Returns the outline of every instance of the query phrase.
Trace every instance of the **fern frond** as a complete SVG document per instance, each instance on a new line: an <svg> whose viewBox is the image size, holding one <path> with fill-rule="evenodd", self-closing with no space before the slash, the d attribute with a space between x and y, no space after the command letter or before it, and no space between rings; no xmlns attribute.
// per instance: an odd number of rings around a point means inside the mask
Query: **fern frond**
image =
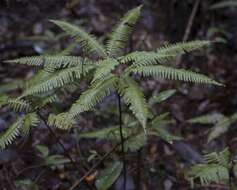
<svg viewBox="0 0 237 190"><path fill-rule="evenodd" d="M4 62L23 64L33 66L46 66L44 67L50 66L56 69L59 68L65 68L70 66L74 66L82 64L83 60L83 58L76 56L71 56L53 55L44 55L40 56L36 56L24 57L18 59L8 60Z"/></svg>
<svg viewBox="0 0 237 190"><path fill-rule="evenodd" d="M181 42L169 45L166 45L162 47L157 49L157 52L158 54L171 55L175 56L180 55L186 53L188 53L192 51L197 50L210 45L212 43L209 41L201 40L197 40L195 41L185 42Z"/></svg>
<svg viewBox="0 0 237 190"><path fill-rule="evenodd" d="M218 183L222 181L222 180L226 180L229 179L229 172L227 168L218 164L207 164L209 165L203 164L199 164L197 165L192 167L191 170L190 175L192 176L190 179L193 185L195 179L199 179L202 186L203 185L207 185L213 182Z"/></svg>
<svg viewBox="0 0 237 190"><path fill-rule="evenodd" d="M115 57L119 55L122 51L129 40L129 38L133 30L134 26L139 18L142 5L131 10L122 18L120 22L113 31L110 36L107 46L107 52L110 57Z"/></svg>
<svg viewBox="0 0 237 190"><path fill-rule="evenodd" d="M206 155L204 156L204 160L207 162L204 164L200 164L196 165L191 168L190 177L192 185L194 181L197 177L199 179L202 185L211 184L209 183L215 182L217 183L222 181L225 180L229 179L229 170L231 166L230 161L230 152L227 148L222 151L218 153L214 152Z"/></svg>
<svg viewBox="0 0 237 190"><path fill-rule="evenodd" d="M30 114L26 114L23 119L23 124L21 130L24 135L27 135L29 133L31 125L33 127L34 127L38 125L40 121L36 113L28 113Z"/></svg>
<svg viewBox="0 0 237 190"><path fill-rule="evenodd" d="M95 38L95 37L90 34L89 34L82 29L67 22L54 20L51 20L52 22L58 26L67 33L73 37L75 37L77 42L80 44L85 53L91 54L95 54L102 58L104 58L107 56L104 48Z"/></svg>
<svg viewBox="0 0 237 190"><path fill-rule="evenodd" d="M177 55L167 54L161 54L154 52L139 51L135 51L135 52L130 53L124 56L122 56L118 59L122 64L131 62L133 64L137 66L148 65L155 65L159 63L159 64L163 64L168 62L169 61L173 60L176 56Z"/></svg>
<svg viewBox="0 0 237 190"><path fill-rule="evenodd" d="M75 81L79 79L84 75L89 72L92 68L95 68L92 66L76 66L78 67L73 67L64 69L59 71L57 71L52 74L47 78L43 81L30 87L31 88L26 89L22 95L22 97L30 95L45 93L50 91L61 87L67 84Z"/></svg>
<svg viewBox="0 0 237 190"><path fill-rule="evenodd" d="M103 79L110 74L113 69L118 65L119 65L119 62L115 59L109 58L101 61L99 61L98 66L95 72L94 77L92 82Z"/></svg>
<svg viewBox="0 0 237 190"><path fill-rule="evenodd" d="M82 94L79 98L72 106L69 111L69 114L73 116L71 117L74 117L81 113L81 112L88 111L95 107L103 98L107 96L113 91L114 91L118 81L118 79L117 77L113 75L110 75L103 80L101 80L93 84L89 89L82 93Z"/></svg>
<svg viewBox="0 0 237 190"><path fill-rule="evenodd" d="M157 65L153 65L151 66L147 66L135 67L130 69L130 72L136 73L145 76L150 76L167 79L172 80L184 81L189 82L199 83L208 84L212 84L220 86L224 86L222 84L217 82L202 74L197 73L190 71L182 69L178 69L165 66Z"/></svg>
<svg viewBox="0 0 237 190"><path fill-rule="evenodd" d="M57 115L51 114L49 115L48 122L49 126L53 126L60 129L65 130L70 129L75 123L75 121L70 114L66 113L61 113Z"/></svg>
<svg viewBox="0 0 237 190"><path fill-rule="evenodd" d="M24 100L20 99L9 99L8 101L8 105L13 111L18 112L28 112L32 109L30 103Z"/></svg>
<svg viewBox="0 0 237 190"><path fill-rule="evenodd" d="M137 84L132 78L128 77L120 79L119 92L122 97L122 98L127 105L129 105L129 109L130 109L141 124L143 126L145 133L146 131L146 125L148 114L148 108L144 95Z"/></svg>
<svg viewBox="0 0 237 190"><path fill-rule="evenodd" d="M228 148L225 148L224 150L218 153L216 152L211 153L204 156L205 161L208 163L215 163L228 168L229 166L230 156L230 152Z"/></svg>
<svg viewBox="0 0 237 190"><path fill-rule="evenodd" d="M4 132L0 134L0 149L5 149L6 147L7 146L13 142L20 133L20 128L21 128L23 123L23 119L21 118L19 119L13 124Z"/></svg>

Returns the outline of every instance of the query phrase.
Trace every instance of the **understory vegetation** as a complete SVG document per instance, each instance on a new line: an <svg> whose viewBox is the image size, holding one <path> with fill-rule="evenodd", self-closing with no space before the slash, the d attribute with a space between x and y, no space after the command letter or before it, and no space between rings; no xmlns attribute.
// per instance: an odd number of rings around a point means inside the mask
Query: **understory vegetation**
<svg viewBox="0 0 237 190"><path fill-rule="evenodd" d="M105 190L109 189L132 190L152 189L156 188L171 189L221 188L233 190L237 188L237 158L231 141L216 148L215 144L220 139L235 132L237 120L237 114L231 110L228 114L208 109L200 114L199 110L208 105L209 101L202 102L195 110L191 110L193 100L186 97L191 93L199 100L200 91L206 91L202 98L211 97L213 92L224 91L228 88L228 83L220 77L220 81L215 73L207 71L202 72L197 66L184 65L181 61L188 62L189 55L199 55L192 58L192 62L198 59L205 62L205 56L211 57L211 53L216 47L228 43L225 38L226 31L209 27L207 40L183 40L173 43L165 43L148 48L142 44L134 46L133 33L138 33L135 37L145 38L139 30L138 24L149 2L129 10L112 29L107 28L99 38L80 24L75 24L63 19L51 19L47 21L57 32L50 31L39 39L31 38L32 41L44 41L49 44L49 48L38 55L21 56L3 60L5 67L19 68L32 71L27 75L0 84L0 106L3 112L14 115L0 134L0 148L4 158L6 152L14 149L25 152L26 156L30 155L29 163L33 162L38 164L25 167L19 171L16 166L16 175L10 186L2 186L6 189L44 189L40 184L41 175L48 171L48 178L58 172L60 181L55 180L55 187L45 187L45 189L91 189ZM177 96L181 97L178 102L173 102L174 107L184 101L190 102L190 109L183 120L179 108L172 112L165 104ZM194 137L202 143L210 145L210 149L201 151L202 156L185 143ZM236 7L236 2L220 2L210 5L208 11L215 11L231 6ZM174 158L175 165L166 163L166 159L173 156L172 147L181 155ZM163 187L157 184L149 186L147 181L154 179L153 183L158 179L165 183ZM26 172L43 167L34 178ZM67 6L72 8L80 2L73 1ZM179 176L174 177L173 167L177 168ZM190 127L187 131L180 129L183 125ZM63 47L58 48L56 44L63 42ZM164 160L159 158L160 154L166 155ZM47 134L47 140L42 140L42 136ZM203 131L202 136L198 136L198 131ZM197 88L197 92L192 92L191 88ZM182 159L186 159L187 163L183 164ZM162 153L156 150L162 147ZM191 135L191 128L196 131ZM158 87L162 83L164 88ZM53 145L48 141L54 141Z"/></svg>

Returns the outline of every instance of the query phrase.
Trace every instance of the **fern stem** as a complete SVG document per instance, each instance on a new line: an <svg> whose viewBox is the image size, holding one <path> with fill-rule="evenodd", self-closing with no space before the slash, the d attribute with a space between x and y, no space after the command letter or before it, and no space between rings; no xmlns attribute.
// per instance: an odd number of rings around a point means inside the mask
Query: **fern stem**
<svg viewBox="0 0 237 190"><path fill-rule="evenodd" d="M126 175L127 177L126 164L125 150L124 147L124 139L122 125L122 113L121 98L119 94L116 96L118 96L118 100L119 116L119 127L120 131L121 147L122 151L123 163L123 190L126 190L126 186L127 180Z"/></svg>
<svg viewBox="0 0 237 190"><path fill-rule="evenodd" d="M142 160L142 147L141 149L137 151L137 180L136 178L137 182L136 181L137 185L136 189L139 190L141 189L140 184L141 186L141 174Z"/></svg>

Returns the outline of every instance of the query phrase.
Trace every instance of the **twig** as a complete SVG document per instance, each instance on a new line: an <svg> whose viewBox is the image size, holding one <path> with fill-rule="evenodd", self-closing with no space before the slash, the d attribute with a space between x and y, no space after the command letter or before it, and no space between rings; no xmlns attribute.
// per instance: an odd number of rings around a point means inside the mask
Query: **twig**
<svg viewBox="0 0 237 190"><path fill-rule="evenodd" d="M41 113L37 112L39 113L37 113L41 119L42 120L49 131L54 137L59 145L61 146L64 151L65 154L73 165L75 167L78 169L79 169L76 163L68 152L68 151L64 145L60 140L55 133L47 123L43 116L42 117Z"/></svg>
<svg viewBox="0 0 237 190"><path fill-rule="evenodd" d="M75 168L79 171L80 169L77 164L73 159L64 145L60 140L53 130L51 128L47 123L43 116L42 117L41 113L37 112L38 115L41 119L47 128L54 137L58 143L63 149L66 157L68 157L68 158ZM86 180L85 182L89 189L94 190L95 188L89 184ZM84 171L82 172L85 172L85 169L83 168Z"/></svg>
<svg viewBox="0 0 237 190"><path fill-rule="evenodd" d="M122 114L121 99L120 95L118 93L118 99L119 115L119 127L120 131L121 147L122 151L123 163L123 181L124 179L123 184L123 190L126 190L126 179L127 181L126 177L127 175L126 172L127 174L126 167L126 160L124 146L124 139L123 135L122 122Z"/></svg>
<svg viewBox="0 0 237 190"><path fill-rule="evenodd" d="M108 152L94 165L78 180L73 184L69 190L73 190L74 189L79 185L80 185L81 182L91 173L106 159L109 158L107 157L111 155L109 154L112 154L121 144L121 142L117 144ZM134 136L138 135L136 134L135 134L128 136L125 140L124 138L124 142L125 142Z"/></svg>
<svg viewBox="0 0 237 190"><path fill-rule="evenodd" d="M141 167L142 161L141 159L142 155L142 147L141 149L137 151L137 180L136 178L137 182L137 186L136 189L139 190L141 189L140 184L141 186L141 169L142 165Z"/></svg>
<svg viewBox="0 0 237 190"><path fill-rule="evenodd" d="M201 0L196 0L195 4L194 5L190 16L188 21L184 35L182 41L185 42L188 40L190 34L194 19L196 15L199 5ZM177 58L176 65L179 65L180 64L182 60L182 56L181 55Z"/></svg>
<svg viewBox="0 0 237 190"><path fill-rule="evenodd" d="M83 176L72 185L69 190L72 190L76 188L86 177L104 161L109 155L115 151L120 144L119 144L117 145L116 145L107 153L103 156L101 160L100 160L86 172Z"/></svg>

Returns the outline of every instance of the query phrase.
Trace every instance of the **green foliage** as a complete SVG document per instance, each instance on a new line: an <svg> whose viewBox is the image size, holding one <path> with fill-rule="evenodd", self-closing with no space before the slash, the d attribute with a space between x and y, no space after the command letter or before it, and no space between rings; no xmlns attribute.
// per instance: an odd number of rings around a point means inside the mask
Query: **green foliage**
<svg viewBox="0 0 237 190"><path fill-rule="evenodd" d="M76 123L76 119L81 113L92 110L107 96L111 94L116 93L132 112L139 123L137 125L142 126L145 131L147 127L147 120L152 116L143 93L134 79L132 74L137 74L143 76L148 76L189 82L222 85L204 75L182 69L171 68L165 65L179 55L203 48L204 47L210 45L210 41L195 41L178 43L169 45L159 48L155 51L137 51L122 55L124 49L140 16L142 5L133 9L127 13L113 30L107 41L105 47L96 40L94 36L88 33L80 27L78 27L64 21L51 21L58 26L69 35L75 39L75 42L79 44L83 51L83 57L67 55L71 48L57 54L27 57L6 61L12 63L16 63L39 67L39 71L35 75L22 85L22 89L23 93L17 99L2 97L0 99L0 104L10 106L14 111L26 113L39 112L49 103L54 102L59 92L66 90L76 84L75 91L81 91L78 81L83 79L90 84L87 89L83 88L83 91L77 100L73 102L69 110L58 114L54 113L53 108L49 107L48 125L63 129L69 129ZM163 129L154 127L153 133L170 142L174 139ZM29 119L34 127L38 122L35 114L29 115L25 121L23 132L26 133L29 129ZM139 133L136 138L145 143L146 138ZM174 93L171 91L163 96L163 101ZM60 100L63 104L63 99Z"/></svg>
<svg viewBox="0 0 237 190"><path fill-rule="evenodd" d="M30 190L28 189L33 190L39 190L39 188L37 184L34 184L36 183L28 179L24 180L18 180L14 182L14 183L17 189L18 188L19 188L23 190Z"/></svg>
<svg viewBox="0 0 237 190"><path fill-rule="evenodd" d="M231 167L230 158L230 153L228 149L227 148L222 151L218 153L216 153L216 152L205 155L204 158L206 162L205 164L199 164L192 167L190 173L190 181L193 188L194 186L194 180L198 178L201 184L201 185L205 185L215 182L213 183L227 182L230 176L229 177L229 172Z"/></svg>
<svg viewBox="0 0 237 190"><path fill-rule="evenodd" d="M139 122L133 119L135 118L131 118L127 119L126 116L123 120L123 127L124 125L122 132L125 139L126 139L124 144L125 146L125 151L129 151L133 152L138 150L146 145L147 139L151 136L156 136L168 143L172 144L173 140L180 140L181 138L171 134L167 129L167 125L168 125L174 122L168 118L168 114L164 113L156 117L150 121L147 125L146 130L146 135L140 128ZM119 126L114 126L110 127L96 130L89 132L81 133L79 136L80 138L93 139L109 140L115 143L119 143L121 142L120 135L120 131Z"/></svg>
<svg viewBox="0 0 237 190"><path fill-rule="evenodd" d="M117 26L113 31L110 36L107 45L107 52L108 56L113 57L118 57L118 55L122 54L122 50L124 49L126 45L129 41L129 38L133 30L134 26L138 20L140 16L140 13L142 6L140 6L138 7L133 9L128 12L121 20Z"/></svg>
<svg viewBox="0 0 237 190"><path fill-rule="evenodd" d="M119 176L122 171L123 165L121 162L117 161L116 161L114 162L108 166L105 170L101 171L101 172L97 178L95 184L98 190L106 190L110 188Z"/></svg>
<svg viewBox="0 0 237 190"><path fill-rule="evenodd" d="M37 117L36 113L29 113L25 115L21 117L20 117L10 126L0 135L0 149L5 149L8 145L12 144L15 139L22 133L22 134L27 135L29 132L31 126L37 126L39 122L38 115Z"/></svg>
<svg viewBox="0 0 237 190"><path fill-rule="evenodd" d="M222 8L233 7L237 7L237 1L235 0L224 0L226 1L221 1L212 5L210 8L212 10L221 9Z"/></svg>
<svg viewBox="0 0 237 190"><path fill-rule="evenodd" d="M196 124L206 124L213 125L213 126L210 131L208 137L208 142L209 142L219 137L227 132L231 126L231 125L237 121L236 113L230 116L224 116L223 114L217 113L212 113L214 114L209 114L193 118L188 120L189 123Z"/></svg>
<svg viewBox="0 0 237 190"><path fill-rule="evenodd" d="M176 90L172 89L171 90L167 90L160 92L157 96L153 97L152 98L151 102L154 103L160 103L168 99L173 96L176 92Z"/></svg>
<svg viewBox="0 0 237 190"><path fill-rule="evenodd" d="M5 132L1 133L0 138L0 149L4 149L15 140L18 135L19 137L20 131L21 126L22 128L23 119L21 118L19 119L6 130Z"/></svg>
<svg viewBox="0 0 237 190"><path fill-rule="evenodd" d="M43 164L49 166L53 166L62 165L70 162L70 160L61 155L51 155L50 156L49 151L48 147L47 147L43 145L36 145L36 149L39 151L40 155L40 158L41 156L43 160Z"/></svg>
<svg viewBox="0 0 237 190"><path fill-rule="evenodd" d="M141 124L143 127L145 132L146 130L146 126L148 111L147 104L143 94L136 82L131 78L129 77L125 77L127 78L122 78L120 81L120 93L124 101L128 106L129 104L129 109L130 109Z"/></svg>
<svg viewBox="0 0 237 190"><path fill-rule="evenodd" d="M81 46L85 53L89 54L95 54L98 56L103 58L107 56L104 48L95 38L95 37L90 34L89 34L83 30L83 29L63 21L59 21L53 20L51 21L54 23L71 36L75 38L76 40Z"/></svg>
<svg viewBox="0 0 237 190"><path fill-rule="evenodd" d="M202 74L194 73L196 72L189 71L182 69L177 69L170 67L159 65L154 65L150 66L132 67L129 71L134 73L136 74L140 74L144 76L150 76L167 79L171 80L175 80L188 82L201 83L208 84L212 84L220 86L223 85L219 83Z"/></svg>

